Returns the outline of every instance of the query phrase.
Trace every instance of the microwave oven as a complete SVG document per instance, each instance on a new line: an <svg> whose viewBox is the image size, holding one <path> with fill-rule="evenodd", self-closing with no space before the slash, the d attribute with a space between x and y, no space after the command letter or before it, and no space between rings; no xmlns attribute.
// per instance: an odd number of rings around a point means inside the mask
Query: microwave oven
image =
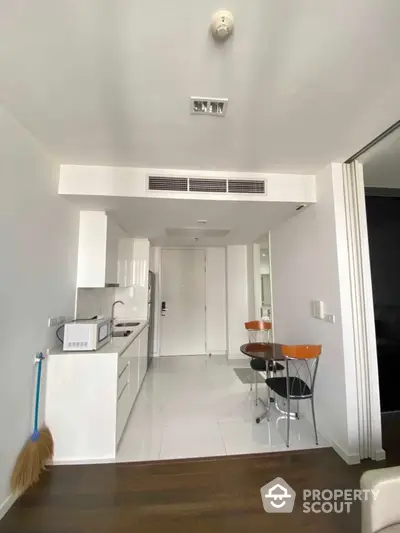
<svg viewBox="0 0 400 533"><path fill-rule="evenodd" d="M110 320L102 319L94 319L90 320L79 320L65 324L64 329L63 351L95 351L104 345L109 341L111 333L111 324Z"/></svg>

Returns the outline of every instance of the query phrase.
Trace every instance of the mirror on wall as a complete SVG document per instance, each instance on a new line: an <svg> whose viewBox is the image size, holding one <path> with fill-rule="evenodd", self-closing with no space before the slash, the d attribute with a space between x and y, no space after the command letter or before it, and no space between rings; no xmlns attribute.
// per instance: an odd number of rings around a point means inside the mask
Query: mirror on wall
<svg viewBox="0 0 400 533"><path fill-rule="evenodd" d="M269 249L267 244L263 244L260 248L260 264L261 286L262 317L263 320L272 320L271 295L270 263Z"/></svg>

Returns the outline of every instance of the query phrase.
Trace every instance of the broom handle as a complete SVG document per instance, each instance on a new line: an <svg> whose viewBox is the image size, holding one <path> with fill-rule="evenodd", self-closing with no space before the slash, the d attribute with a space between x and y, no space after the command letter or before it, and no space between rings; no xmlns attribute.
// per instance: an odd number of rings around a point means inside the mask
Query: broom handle
<svg viewBox="0 0 400 533"><path fill-rule="evenodd" d="M39 412L40 390L41 378L42 366L42 362L44 358L43 354L41 352L38 357L38 368L37 372L36 391L35 405L34 418L34 430L33 432L35 436L38 432L39 418Z"/></svg>

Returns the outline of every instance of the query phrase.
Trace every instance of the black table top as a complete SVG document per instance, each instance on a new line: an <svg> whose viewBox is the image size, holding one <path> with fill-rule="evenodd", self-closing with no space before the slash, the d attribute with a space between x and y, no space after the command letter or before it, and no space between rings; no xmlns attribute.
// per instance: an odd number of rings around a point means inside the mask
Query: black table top
<svg viewBox="0 0 400 533"><path fill-rule="evenodd" d="M240 351L244 354L250 357L255 358L267 360L281 361L285 359L285 358L282 352L282 344L274 343L249 343L241 346Z"/></svg>

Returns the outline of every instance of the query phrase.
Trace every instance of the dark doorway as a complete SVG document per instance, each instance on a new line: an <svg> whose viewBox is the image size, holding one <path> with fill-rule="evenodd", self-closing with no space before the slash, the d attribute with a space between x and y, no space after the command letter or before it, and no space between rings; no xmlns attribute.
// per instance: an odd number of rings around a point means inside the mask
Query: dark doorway
<svg viewBox="0 0 400 533"><path fill-rule="evenodd" d="M387 412L400 410L400 391L398 385L398 377L400 373L400 198L396 197L367 196L366 200L368 231L375 316L381 407L382 412Z"/></svg>

